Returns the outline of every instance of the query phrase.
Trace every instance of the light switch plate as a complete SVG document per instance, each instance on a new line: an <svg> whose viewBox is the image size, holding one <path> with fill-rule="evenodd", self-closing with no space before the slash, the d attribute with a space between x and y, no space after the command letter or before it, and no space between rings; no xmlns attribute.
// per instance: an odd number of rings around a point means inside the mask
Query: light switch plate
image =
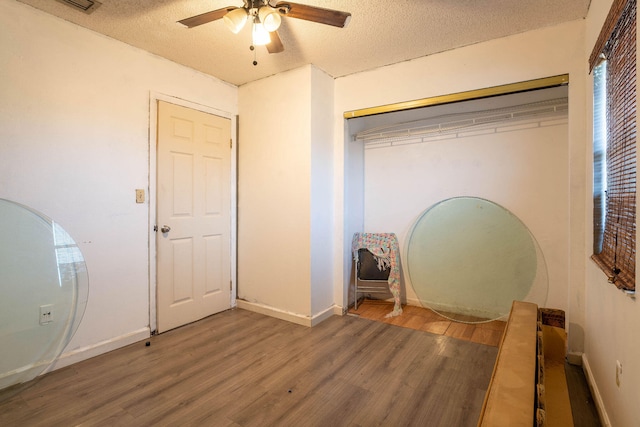
<svg viewBox="0 0 640 427"><path fill-rule="evenodd" d="M144 189L136 189L136 203L144 203L145 199L145 193Z"/></svg>

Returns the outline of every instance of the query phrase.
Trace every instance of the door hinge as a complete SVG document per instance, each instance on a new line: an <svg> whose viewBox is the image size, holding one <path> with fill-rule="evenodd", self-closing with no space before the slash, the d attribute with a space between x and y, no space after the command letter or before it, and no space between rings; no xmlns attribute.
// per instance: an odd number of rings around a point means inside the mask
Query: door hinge
<svg viewBox="0 0 640 427"><path fill-rule="evenodd" d="M230 139L230 148L232 148L232 139Z"/></svg>
<svg viewBox="0 0 640 427"><path fill-rule="evenodd" d="M230 281L230 288L229 288L231 292L232 288L232 281Z"/></svg>

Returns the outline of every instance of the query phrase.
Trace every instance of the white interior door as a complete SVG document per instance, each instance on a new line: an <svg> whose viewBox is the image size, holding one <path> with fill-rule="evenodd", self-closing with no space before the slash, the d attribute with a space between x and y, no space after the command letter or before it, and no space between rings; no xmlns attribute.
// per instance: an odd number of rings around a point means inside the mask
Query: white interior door
<svg viewBox="0 0 640 427"><path fill-rule="evenodd" d="M157 259L157 331L163 332L230 308L231 240L230 149L231 123L229 119L161 101L158 103L157 158L157 228L156 237Z"/></svg>

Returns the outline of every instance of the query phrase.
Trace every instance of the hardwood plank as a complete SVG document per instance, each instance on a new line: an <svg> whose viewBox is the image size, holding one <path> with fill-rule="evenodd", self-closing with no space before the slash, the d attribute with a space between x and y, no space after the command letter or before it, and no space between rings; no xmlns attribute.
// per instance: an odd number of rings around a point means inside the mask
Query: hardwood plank
<svg viewBox="0 0 640 427"><path fill-rule="evenodd" d="M471 340L471 336L472 337L475 330L475 325L471 324L460 323L452 322L449 327L445 332L444 335L455 338L467 340Z"/></svg>
<svg viewBox="0 0 640 427"><path fill-rule="evenodd" d="M499 346L503 331L486 328L482 328L476 326L470 338L470 341L482 344L493 346Z"/></svg>
<svg viewBox="0 0 640 427"><path fill-rule="evenodd" d="M434 334L441 335L445 334L446 330L448 329L451 324L451 321L428 321L418 329L420 330Z"/></svg>
<svg viewBox="0 0 640 427"><path fill-rule="evenodd" d="M502 320L493 320L493 321L477 323L475 327L482 329L489 329L498 331L503 332L504 330L506 325L506 321Z"/></svg>

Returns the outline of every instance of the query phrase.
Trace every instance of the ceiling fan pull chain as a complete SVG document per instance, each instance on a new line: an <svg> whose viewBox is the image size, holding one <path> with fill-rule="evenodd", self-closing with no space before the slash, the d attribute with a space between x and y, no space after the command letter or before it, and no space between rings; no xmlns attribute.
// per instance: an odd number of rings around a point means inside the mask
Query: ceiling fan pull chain
<svg viewBox="0 0 640 427"><path fill-rule="evenodd" d="M254 59L252 63L253 63L254 66L257 66L258 62L257 61L257 49L256 51L255 46L251 45L250 48L251 52L252 50L254 54Z"/></svg>

